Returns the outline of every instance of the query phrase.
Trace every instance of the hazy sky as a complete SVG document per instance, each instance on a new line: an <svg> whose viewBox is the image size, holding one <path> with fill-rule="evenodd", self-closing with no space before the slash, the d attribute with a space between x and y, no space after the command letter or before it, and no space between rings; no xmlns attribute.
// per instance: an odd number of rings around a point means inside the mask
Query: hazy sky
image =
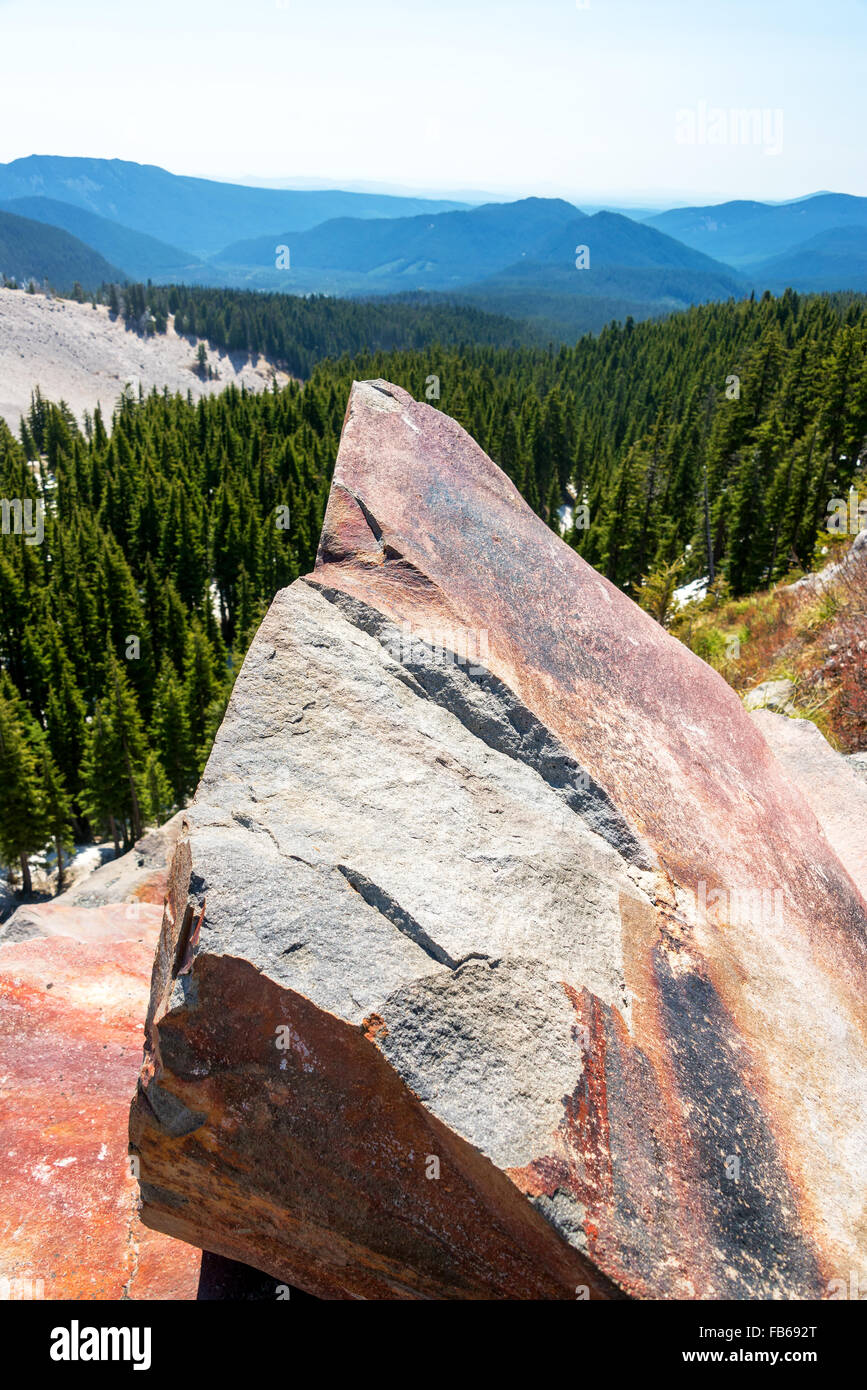
<svg viewBox="0 0 867 1390"><path fill-rule="evenodd" d="M867 195L867 0L588 0L355 0L0 0L0 163L31 153L120 157L214 178L325 180L333 185L365 181L428 190L486 190L498 194L562 194L578 201L739 196L784 199L826 188Z"/></svg>

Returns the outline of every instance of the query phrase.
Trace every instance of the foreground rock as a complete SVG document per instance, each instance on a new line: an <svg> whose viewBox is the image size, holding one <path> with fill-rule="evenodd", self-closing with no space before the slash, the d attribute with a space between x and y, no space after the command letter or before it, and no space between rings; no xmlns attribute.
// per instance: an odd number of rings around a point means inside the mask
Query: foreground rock
<svg viewBox="0 0 867 1390"><path fill-rule="evenodd" d="M814 1298L865 1261L864 900L733 690L574 554L527 507L509 481L454 422L384 382L354 386L314 575L278 595L250 650L176 853L149 1006L145 1063L130 1117L145 1223L327 1298L612 1298Z"/></svg>
<svg viewBox="0 0 867 1390"><path fill-rule="evenodd" d="M148 858L146 849L115 862L115 884L132 881L140 897L88 909L63 900L21 908L8 923L0 953L0 1298L91 1299L195 1299L199 1280L199 1252L142 1226L136 1211L137 1188L127 1154L128 1098L140 1064L142 1023L146 1010L150 972L162 915L159 865L143 877L140 859ZM162 858L167 847L161 831Z"/></svg>

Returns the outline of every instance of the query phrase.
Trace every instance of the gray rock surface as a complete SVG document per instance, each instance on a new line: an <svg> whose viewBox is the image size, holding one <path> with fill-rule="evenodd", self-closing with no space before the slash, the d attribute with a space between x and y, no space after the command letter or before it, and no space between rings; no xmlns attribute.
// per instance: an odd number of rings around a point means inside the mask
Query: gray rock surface
<svg viewBox="0 0 867 1390"><path fill-rule="evenodd" d="M814 723L805 719L791 719L764 709L755 711L753 717L783 768L809 804L833 849L867 901L867 777L858 776L852 761L834 750Z"/></svg>
<svg viewBox="0 0 867 1390"><path fill-rule="evenodd" d="M301 580L278 596L259 638L188 817L194 841L193 887L198 903L210 899L199 945L208 952L239 951L272 977L357 1023L396 991L430 975L445 980L466 962L538 957L538 941L545 940L545 979L577 978L607 1003L627 1010L619 910L619 895L643 896L622 859L598 832L600 820L591 798L588 818L575 814L561 785L552 786L533 766L477 737L462 719L424 690L414 665L406 668L317 589ZM466 678L460 668L439 665L442 688L461 687ZM484 709L493 725L501 718L496 700L479 689L477 716ZM323 750L327 750L328 799L322 797ZM309 738L309 712L317 710L317 737ZM544 1067L544 1045L534 1063Z"/></svg>
<svg viewBox="0 0 867 1390"><path fill-rule="evenodd" d="M851 770L864 780L867 781L867 752L860 752L848 755L847 760Z"/></svg>
<svg viewBox="0 0 867 1390"><path fill-rule="evenodd" d="M745 708L750 711L762 708L767 708L779 714L784 715L794 711L794 683L787 679L765 681L751 690L744 697Z"/></svg>

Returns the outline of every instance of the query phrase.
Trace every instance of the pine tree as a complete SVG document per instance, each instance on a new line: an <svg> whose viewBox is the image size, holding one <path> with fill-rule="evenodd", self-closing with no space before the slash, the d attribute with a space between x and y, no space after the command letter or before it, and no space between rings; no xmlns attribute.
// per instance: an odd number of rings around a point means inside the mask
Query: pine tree
<svg viewBox="0 0 867 1390"><path fill-rule="evenodd" d="M667 626L674 607L674 595L682 576L683 568L683 560L681 556L669 561L661 561L642 582L636 597L640 607L646 611L663 626Z"/></svg>
<svg viewBox="0 0 867 1390"><path fill-rule="evenodd" d="M40 760L36 749L33 726L21 704L0 691L0 856L10 868L20 865L23 893L28 896L32 891L32 880L28 857L43 848L51 832L50 818L41 776Z"/></svg>
<svg viewBox="0 0 867 1390"><path fill-rule="evenodd" d="M54 844L57 861L57 892L62 891L65 879L64 862L64 850L70 847L73 843L71 802L66 790L62 776L43 739L39 755L42 791L44 795L46 820L49 835Z"/></svg>
<svg viewBox="0 0 867 1390"><path fill-rule="evenodd" d="M194 617L188 635L184 666L184 700L187 711L192 741L197 748L205 734L209 721L209 713L213 703L221 694L221 683L218 677L211 644L199 619Z"/></svg>
<svg viewBox="0 0 867 1390"><path fill-rule="evenodd" d="M125 782L124 770L117 762L118 748L109 712L104 701L98 701L88 732L81 766L82 806L92 825L106 828L111 832L116 856L120 851L120 830L118 819L122 819L120 808L124 805ZM127 839L124 828L123 839Z"/></svg>
<svg viewBox="0 0 867 1390"><path fill-rule="evenodd" d="M183 687L171 662L166 658L161 668L154 699L154 720L156 745L175 803L182 804L187 794L194 785L196 766L191 740Z"/></svg>
<svg viewBox="0 0 867 1390"><path fill-rule="evenodd" d="M105 663L105 695L98 702L88 736L82 769L83 801L88 815L99 823L109 826L117 847L118 827L122 828L125 848L143 835L147 803L142 791L149 751L141 718L130 683L114 653L109 649Z"/></svg>
<svg viewBox="0 0 867 1390"><path fill-rule="evenodd" d="M173 804L172 792L168 779L157 754L152 751L148 755L144 771L144 790L148 819L159 825L165 822L172 814Z"/></svg>

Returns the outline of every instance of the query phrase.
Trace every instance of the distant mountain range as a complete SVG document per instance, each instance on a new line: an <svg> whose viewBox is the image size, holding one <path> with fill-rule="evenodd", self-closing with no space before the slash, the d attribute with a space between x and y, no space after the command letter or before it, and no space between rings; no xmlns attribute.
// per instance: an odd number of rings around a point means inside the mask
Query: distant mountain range
<svg viewBox="0 0 867 1390"><path fill-rule="evenodd" d="M129 161L32 155L0 166L0 202L32 196L54 199L74 205L175 246L184 247L190 260L208 256L237 240L280 227L303 231L334 217L400 217L429 212L442 212L461 205L451 202L353 192L280 190L242 186L172 174L156 166L140 165Z"/></svg>
<svg viewBox="0 0 867 1390"><path fill-rule="evenodd" d="M790 203L732 202L644 216L602 211L589 215L563 199L535 197L471 207L440 201L375 193L248 187L174 175L156 167L114 160L30 156L0 167L0 209L7 240L0 243L0 271L21 276L13 267L28 264L27 274L64 288L73 260L81 269L75 276L86 289L108 278L366 297L389 294L448 295L496 312L560 325L567 334L596 329L614 317L660 315L689 304L792 286L801 290L867 289L867 199L826 192ZM9 226L28 218L29 233Z"/></svg>
<svg viewBox="0 0 867 1390"><path fill-rule="evenodd" d="M489 204L469 210L399 219L335 219L302 233L283 233L233 244L213 259L215 265L246 267L257 266L270 273L278 244L289 245L293 271L324 270L350 272L398 289L410 281L415 288L452 288L472 280L528 265L574 267L578 246L587 245L590 273L595 266L672 267L715 273L723 269L732 284L734 277L715 261L654 229L618 214L602 212L590 217L569 203L558 199L529 198L503 204Z"/></svg>
<svg viewBox="0 0 867 1390"><path fill-rule="evenodd" d="M276 245L289 245L292 269L345 271L378 280L389 287L436 288L452 287L484 275L528 255L534 257L557 236L569 241L568 229L580 216L573 205L558 199L530 198L510 203L484 205L474 209L396 219L335 218L302 233L283 230L278 237L265 236L231 245L214 258L216 264L274 268Z"/></svg>

